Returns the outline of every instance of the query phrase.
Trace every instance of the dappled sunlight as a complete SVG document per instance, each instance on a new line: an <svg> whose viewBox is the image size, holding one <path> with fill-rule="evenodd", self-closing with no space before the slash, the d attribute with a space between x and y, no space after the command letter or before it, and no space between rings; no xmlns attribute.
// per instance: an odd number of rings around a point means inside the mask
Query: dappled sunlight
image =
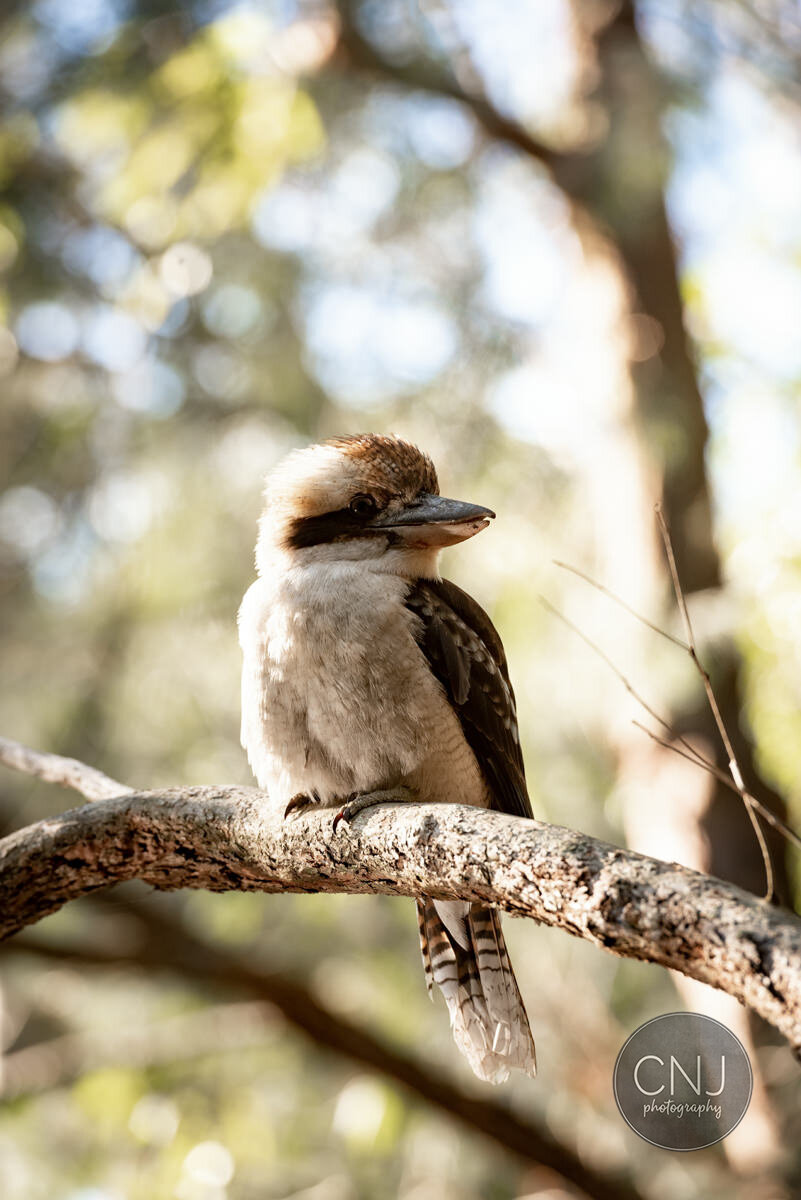
<svg viewBox="0 0 801 1200"><path fill-rule="evenodd" d="M437 6L361 0L350 14L323 2L37 0L0 13L0 463L0 641L6 686L0 697L0 733L91 762L135 787L253 782L239 739L240 689L236 610L251 579L264 476L294 446L369 428L417 441L436 461L442 493L492 507L498 517L483 534L444 553L441 569L489 610L508 652L534 813L545 819L710 869L707 784L673 805L683 766L631 725L643 708L599 656L539 603L543 594L601 649L657 711L695 731L704 697L689 657L552 560L577 565L670 632L681 633L652 516L660 496L673 523L701 652L717 687L741 664L735 725L753 736L755 767L801 821L801 143L798 80L801 49L796 6L638 0L636 27L585 0L446 0ZM263 1196L318 1200L504 1200L564 1194L561 1183L375 1073L305 1039L279 1011L226 985L148 965L43 964L32 950L5 959L0 1029L17 1091L0 1116L0 1192L5 1200L248 1200ZM538 1080L513 1079L500 1099L598 1170L622 1169L645 1192L686 1200L755 1195L722 1154L669 1156L637 1143L611 1106L610 1073L623 1038L645 1017L682 1004L666 971L620 960L528 921L505 926L541 1055ZM149 898L203 939L271 975L305 986L316 1002L476 1097L487 1096L454 1053L444 1005L429 1005L420 973L412 904L383 898L199 893ZM128 911L129 888L61 910L41 927L45 942L143 954L150 937ZM786 1147L801 1137L797 1078L787 1052L757 1036L759 1060ZM75 799L3 774L8 828L59 812ZM751 862L752 834L732 833L731 859Z"/></svg>
<svg viewBox="0 0 801 1200"><path fill-rule="evenodd" d="M90 88L63 102L56 114L54 130L58 148L85 169L93 206L102 219L126 225L135 237L140 229L144 243L151 250L172 236L216 236L246 220L254 198L265 185L273 183L289 163L312 156L322 149L324 137L314 104L293 80L279 74L254 50L253 39L269 42L269 23L252 13L243 27L243 16L215 21L150 75L143 87L127 92L109 88Z"/></svg>

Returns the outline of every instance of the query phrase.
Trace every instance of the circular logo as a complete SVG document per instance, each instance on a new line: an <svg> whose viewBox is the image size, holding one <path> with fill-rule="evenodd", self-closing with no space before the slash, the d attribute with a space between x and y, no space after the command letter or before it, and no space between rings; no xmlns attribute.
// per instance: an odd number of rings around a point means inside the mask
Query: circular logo
<svg viewBox="0 0 801 1200"><path fill-rule="evenodd" d="M748 1055L737 1037L718 1020L692 1012L675 1012L655 1018L640 1026L624 1044L616 1060L613 1076L615 1100L623 1118L638 1135L657 1147L677 1151L689 1151L708 1147L722 1140L738 1125L750 1104L753 1076Z"/></svg>

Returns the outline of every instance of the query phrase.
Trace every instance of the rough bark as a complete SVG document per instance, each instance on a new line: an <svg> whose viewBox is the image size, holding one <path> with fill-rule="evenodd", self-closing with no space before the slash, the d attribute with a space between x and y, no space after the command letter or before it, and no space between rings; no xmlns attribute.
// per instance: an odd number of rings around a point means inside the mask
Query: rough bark
<svg viewBox="0 0 801 1200"><path fill-rule="evenodd" d="M160 906L128 897L110 902L115 912L135 917L139 930L136 949L127 954L119 948L108 953L91 946L65 944L62 938L56 947L38 938L18 938L5 950L31 952L40 957L104 966L130 964L177 971L212 989L222 985L269 1002L290 1024L322 1046L381 1073L528 1162L553 1171L595 1200L640 1200L641 1194L632 1182L617 1173L595 1168L536 1123L518 1118L502 1102L466 1095L461 1089L324 1006L302 985L237 955L228 948L211 945ZM76 790L91 799L134 794L132 789L75 759L37 751L0 737L0 762L29 774ZM260 809L264 803L264 793L254 793ZM0 866L0 902L5 887Z"/></svg>
<svg viewBox="0 0 801 1200"><path fill-rule="evenodd" d="M129 794L80 807L21 830L0 842L0 937L7 937L73 899L123 880L139 878L160 889L238 890L369 893L461 899L493 903L514 915L526 916L598 944L619 955L654 962L724 990L769 1020L796 1049L801 1046L801 922L790 913L771 908L742 890L708 876L624 850L562 827L461 806L406 804L371 809L333 836L331 810L310 812L285 821L266 804L264 794L254 789L187 787Z"/></svg>

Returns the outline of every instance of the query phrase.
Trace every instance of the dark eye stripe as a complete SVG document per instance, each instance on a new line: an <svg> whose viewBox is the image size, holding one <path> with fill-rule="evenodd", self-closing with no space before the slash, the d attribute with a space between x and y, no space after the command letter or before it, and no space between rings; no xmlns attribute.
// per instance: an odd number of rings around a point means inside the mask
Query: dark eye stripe
<svg viewBox="0 0 801 1200"><path fill-rule="evenodd" d="M292 550L330 543L345 538L364 536L387 536L386 532L377 531L363 528L365 524L374 514L373 510L363 514L355 513L347 507L336 511L315 516L296 519L290 522L289 529L284 542L286 548Z"/></svg>

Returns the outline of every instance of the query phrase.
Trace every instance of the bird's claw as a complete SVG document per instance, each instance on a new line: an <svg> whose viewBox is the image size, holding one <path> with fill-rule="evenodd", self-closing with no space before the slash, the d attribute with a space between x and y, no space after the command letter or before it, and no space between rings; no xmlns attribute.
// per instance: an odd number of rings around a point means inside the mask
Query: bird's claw
<svg viewBox="0 0 801 1200"><path fill-rule="evenodd" d="M309 806L320 803L319 795L315 792L310 793L312 794L298 793L289 800L284 812L284 820L292 813L305 810Z"/></svg>
<svg viewBox="0 0 801 1200"><path fill-rule="evenodd" d="M409 788L400 786L394 788L384 789L363 793L351 793L336 814L333 821L332 832L335 832L342 821L349 825L358 814L368 808L382 804L408 800L412 795Z"/></svg>
<svg viewBox="0 0 801 1200"><path fill-rule="evenodd" d="M354 801L358 793L350 793L346 799L342 806L334 816L332 826L332 832L336 833L339 823L344 820L348 825L360 808L358 808L352 811Z"/></svg>

